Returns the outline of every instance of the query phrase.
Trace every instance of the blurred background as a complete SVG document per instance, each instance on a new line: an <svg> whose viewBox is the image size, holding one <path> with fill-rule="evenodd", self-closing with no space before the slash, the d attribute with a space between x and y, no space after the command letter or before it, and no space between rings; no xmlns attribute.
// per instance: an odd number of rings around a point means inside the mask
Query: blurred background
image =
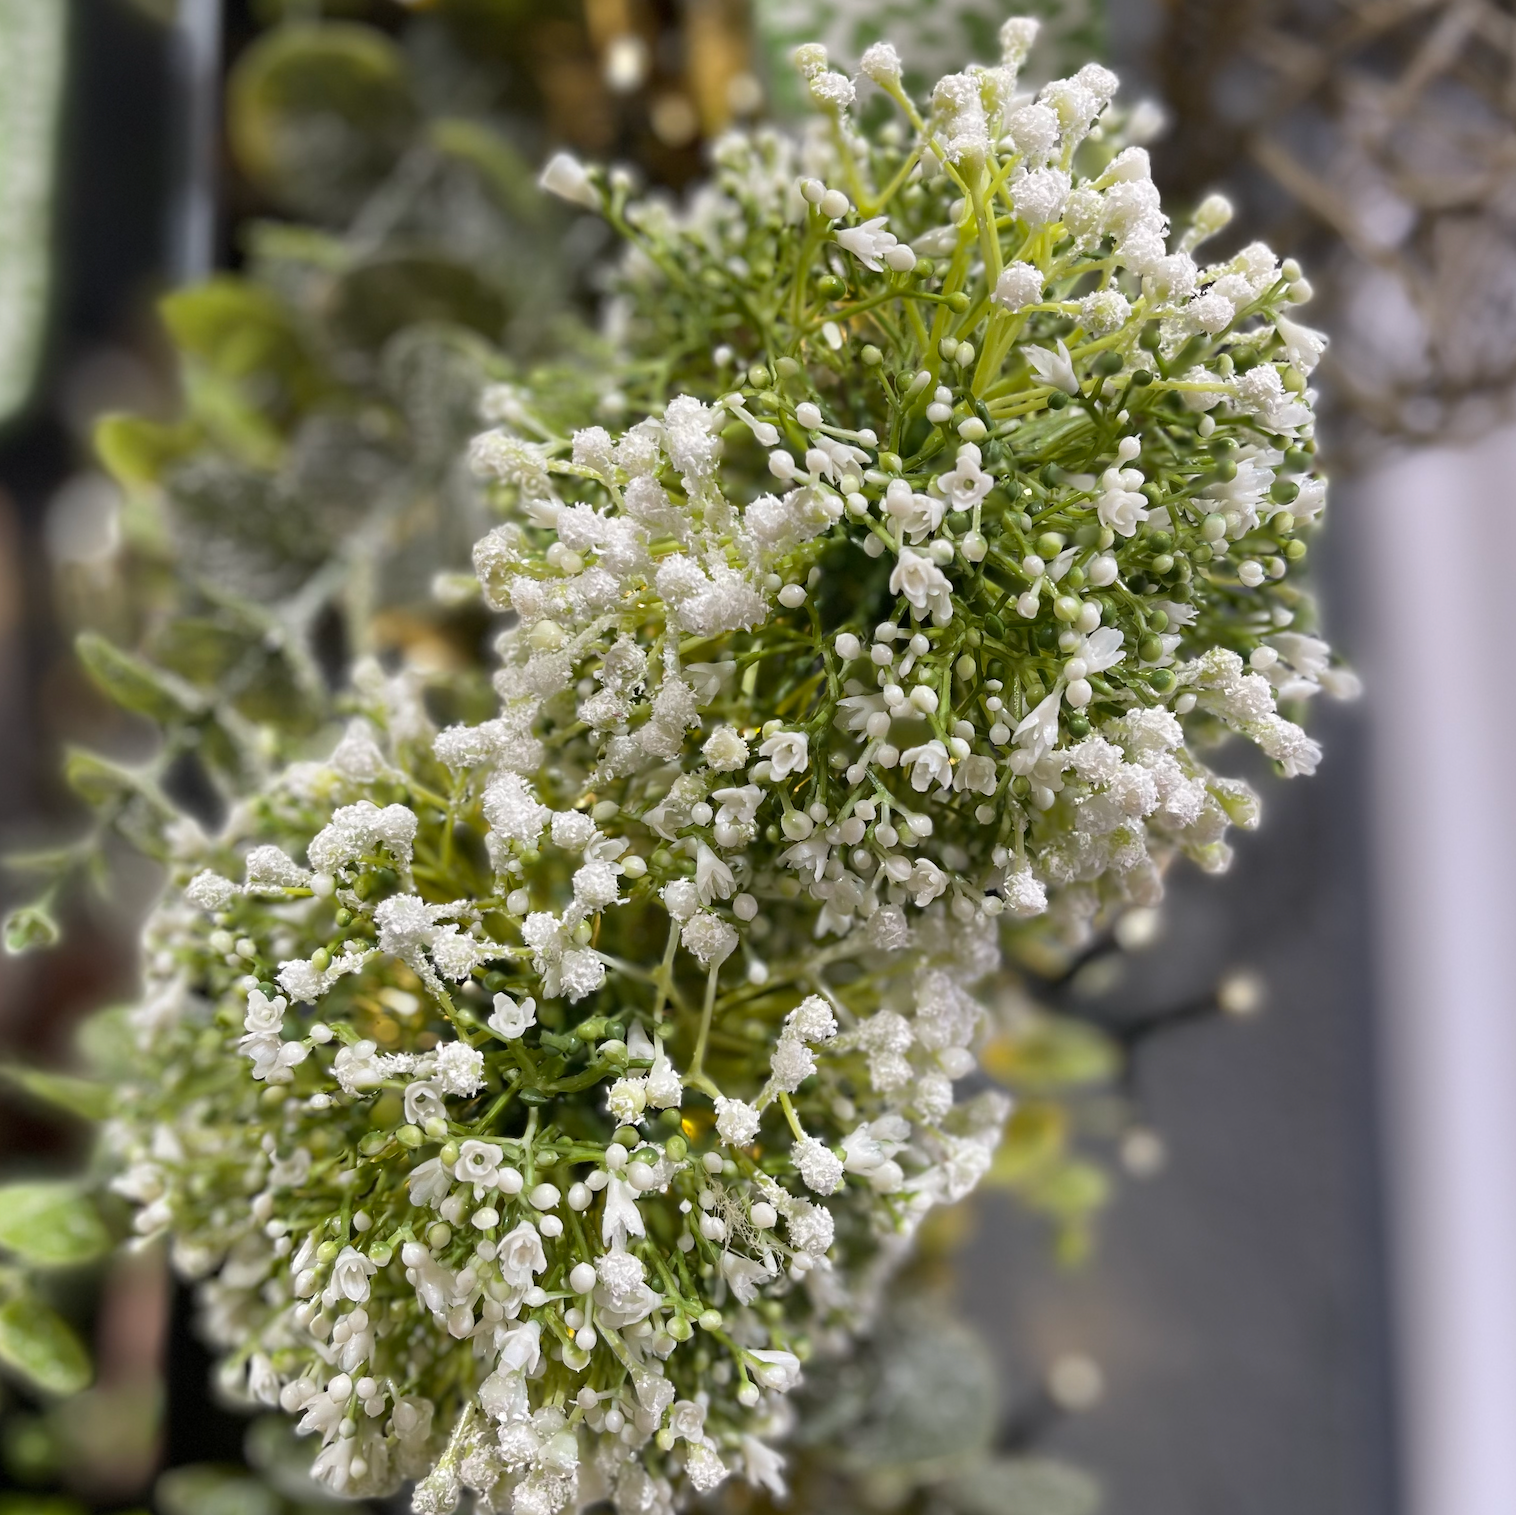
<svg viewBox="0 0 1516 1515"><path fill-rule="evenodd" d="M432 318L482 333L520 365L573 345L592 310L603 228L539 203L534 168L554 146L625 161L676 190L700 174L706 144L728 126L793 109L788 49L820 35L845 68L882 33L923 79L992 51L999 20L1032 9L1046 17L1042 75L1099 55L1163 115L1150 149L1166 204L1222 188L1239 208L1229 245L1260 237L1305 263L1318 293L1306 316L1334 342L1320 375L1335 512L1315 569L1329 634L1366 677L1365 701L1315 713L1328 758L1315 780L1283 785L1258 772L1266 819L1220 882L1178 872L1161 917L1133 920L1111 952L1047 970L1037 991L1120 1050L1079 1117L1105 1143L1110 1177L1077 1198L1024 1203L1014 1177L941 1228L911 1286L941 1305L943 1339L987 1377L994 1444L1058 1457L1091 1475L960 1506L969 1515L1079 1515L1098 1483L1108 1511L1145 1515L1510 1515L1516 1498L1516 981L1508 964L1516 808L1508 775L1513 711L1491 671L1510 631L1504 569L1516 560L1516 9L1497 0L752 0L0 0L0 843L23 852L84 831L86 811L60 775L64 749L84 745L128 764L149 756L148 731L97 694L72 651L81 629L139 643L145 606L172 600L161 529L135 489L193 431L232 461L181 497L176 542L215 584L218 543L265 556L282 508L312 530L344 531L374 482L334 440L301 431L291 462L269 471L258 423L283 401L244 385L289 321L321 322L337 381L361 393L392 383L398 336ZM186 1303L145 1253L67 1285L100 1367L87 1395L50 1404L0 1384L0 1511L274 1514L313 1504L274 1440L216 1405ZM62 946L0 961L0 1046L7 1058L64 1068L81 1015L132 990L134 917L80 888L61 893ZM450 629L418 609L435 563L423 554L412 576L378 565L379 638L402 657L447 658ZM86 1135L0 1091L0 1153L7 1171L58 1171L85 1155ZM865 1472L832 1491L837 1509L911 1509L909 1483ZM230 588L200 613L198 653L247 633ZM411 344L406 372L429 394L464 361ZM446 493L427 457L406 457L404 511ZM241 276L198 303L158 302L221 271ZM407 551L447 535L423 510ZM146 867L112 892L140 900L154 885ZM7 906L36 891L15 873L0 882ZM437 411L439 454L461 423ZM927 1360L895 1369L929 1386Z"/></svg>

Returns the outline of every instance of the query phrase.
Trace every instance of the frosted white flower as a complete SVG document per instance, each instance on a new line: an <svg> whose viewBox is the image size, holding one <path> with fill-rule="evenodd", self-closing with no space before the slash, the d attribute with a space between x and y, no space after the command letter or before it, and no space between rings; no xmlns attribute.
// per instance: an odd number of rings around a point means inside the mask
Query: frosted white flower
<svg viewBox="0 0 1516 1515"><path fill-rule="evenodd" d="M700 1494L710 1493L729 1475L729 1470L715 1449L702 1443L690 1448L686 1460L686 1471L693 1488Z"/></svg>
<svg viewBox="0 0 1516 1515"><path fill-rule="evenodd" d="M1116 331L1126 324L1132 313L1130 303L1118 289L1111 288L1094 293L1086 297L1080 304L1080 320L1092 337L1100 337Z"/></svg>
<svg viewBox="0 0 1516 1515"><path fill-rule="evenodd" d="M749 755L748 745L739 732L727 725L716 729L702 747L703 754L712 768L720 772L729 772L740 768L747 762Z"/></svg>
<svg viewBox="0 0 1516 1515"><path fill-rule="evenodd" d="M898 87L902 77L902 63L896 48L888 42L881 41L870 45L864 52L860 61L860 72L883 87Z"/></svg>
<svg viewBox="0 0 1516 1515"><path fill-rule="evenodd" d="M225 911L240 892L238 886L231 881L209 870L204 870L194 876L185 889L185 898L196 908L213 913Z"/></svg>
<svg viewBox="0 0 1516 1515"><path fill-rule="evenodd" d="M844 1177L843 1162L825 1144L809 1135L796 1141L792 1149L792 1158L806 1185L815 1192L828 1196L842 1186Z"/></svg>
<svg viewBox="0 0 1516 1515"><path fill-rule="evenodd" d="M247 855L245 862L247 889L251 890L280 890L298 887L306 883L310 877L309 871L299 866L277 846L268 845L253 848Z"/></svg>
<svg viewBox="0 0 1516 1515"><path fill-rule="evenodd" d="M1020 261L1013 261L1006 266L998 278L992 297L994 301L1013 313L1042 301L1044 290L1044 277L1035 265Z"/></svg>
<svg viewBox="0 0 1516 1515"><path fill-rule="evenodd" d="M1235 318L1236 308L1233 302L1224 295L1215 291L1209 291L1193 299L1186 308L1186 313L1194 327L1213 335L1226 329Z"/></svg>
<svg viewBox="0 0 1516 1515"><path fill-rule="evenodd" d="M1010 193L1015 212L1032 227L1058 220L1071 186L1070 176L1060 169L1043 168L1032 171L1012 183Z"/></svg>
<svg viewBox="0 0 1516 1515"><path fill-rule="evenodd" d="M1046 911L1048 902L1045 886L1026 868L1022 868L1008 875L1002 886L1001 891L1011 912L1017 916L1028 917L1039 915Z"/></svg>
<svg viewBox="0 0 1516 1515"><path fill-rule="evenodd" d="M731 1146L744 1147L751 1145L757 1135L761 1118L758 1110L752 1105L739 1100L718 1096L715 1102L717 1111L716 1128L718 1134L724 1142Z"/></svg>
<svg viewBox="0 0 1516 1515"><path fill-rule="evenodd" d="M465 1042L451 1041L438 1045L433 1054L436 1081L447 1094L465 1096L474 1094L483 1084L484 1055Z"/></svg>
<svg viewBox="0 0 1516 1515"><path fill-rule="evenodd" d="M681 943L706 967L720 964L736 950L739 939L736 931L730 924L709 911L699 911L683 924L680 936Z"/></svg>

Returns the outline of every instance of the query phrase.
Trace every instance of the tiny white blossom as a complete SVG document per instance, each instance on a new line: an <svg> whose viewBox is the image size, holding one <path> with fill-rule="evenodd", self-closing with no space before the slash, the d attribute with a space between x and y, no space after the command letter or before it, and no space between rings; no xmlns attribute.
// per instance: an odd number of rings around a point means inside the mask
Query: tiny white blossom
<svg viewBox="0 0 1516 1515"><path fill-rule="evenodd" d="M486 1023L492 1031L505 1040L513 1040L522 1036L536 1021L536 1001L531 997L525 997L519 1004L504 992L494 994L492 1013Z"/></svg>

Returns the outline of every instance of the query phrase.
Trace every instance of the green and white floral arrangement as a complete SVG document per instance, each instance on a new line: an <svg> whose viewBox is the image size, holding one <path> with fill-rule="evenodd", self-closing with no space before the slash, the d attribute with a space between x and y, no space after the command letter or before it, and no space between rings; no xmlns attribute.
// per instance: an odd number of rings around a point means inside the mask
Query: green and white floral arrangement
<svg viewBox="0 0 1516 1515"><path fill-rule="evenodd" d="M561 426L553 395L501 384L484 393L471 465L503 519L475 548L479 587L500 623L492 716L437 730L420 674L358 665L348 729L326 759L286 764L208 836L186 816L171 827L170 885L148 922L130 1073L113 1092L104 1148L143 1241L163 1235L198 1292L226 1394L284 1410L321 1443L313 1471L334 1493L377 1496L413 1479L417 1512L442 1515L470 1489L478 1509L544 1515L610 1498L625 1515L674 1509L735 1475L780 1496L789 1392L814 1356L847 1351L931 1207L962 1199L987 1171L1010 1109L977 1071L992 1016L974 990L998 970L1006 932L1084 937L1125 908L1156 903L1171 858L1224 868L1229 826L1257 823L1255 795L1199 755L1236 732L1292 776L1314 770L1320 749L1279 707L1354 687L1318 637L1299 573L1323 506L1308 379L1324 340L1288 316L1310 286L1259 244L1210 266L1192 256L1229 218L1212 197L1173 240L1141 147L1123 147L1114 75L1093 64L1030 95L1016 84L1036 23L1010 21L1000 65L950 75L918 106L889 45L870 47L855 82L812 46L796 54L816 115L799 137L760 127L717 144L713 178L681 207L560 154L544 186L608 220L631 244L610 280L607 321L625 358L601 386L601 425Z"/></svg>

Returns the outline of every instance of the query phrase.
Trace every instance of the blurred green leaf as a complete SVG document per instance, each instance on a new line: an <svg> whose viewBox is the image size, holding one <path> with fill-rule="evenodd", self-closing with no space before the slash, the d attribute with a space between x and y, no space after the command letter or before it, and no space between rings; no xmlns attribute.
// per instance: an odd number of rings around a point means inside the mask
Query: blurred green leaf
<svg viewBox="0 0 1516 1515"><path fill-rule="evenodd" d="M58 124L64 89L68 11L66 0L26 0L0 6L0 75L6 82L0 93L0 233L0 421L9 418L26 402L34 382L42 347L51 291L52 216L57 164Z"/></svg>
<svg viewBox="0 0 1516 1515"><path fill-rule="evenodd" d="M34 1493L0 1494L0 1515L88 1515L86 1507L77 1501L64 1496Z"/></svg>
<svg viewBox="0 0 1516 1515"><path fill-rule="evenodd" d="M933 1488L957 1515L1093 1515L1102 1502L1099 1484L1080 1469L1043 1457L1008 1457L991 1459Z"/></svg>
<svg viewBox="0 0 1516 1515"><path fill-rule="evenodd" d="M201 715L205 707L204 701L195 690L175 675L115 646L96 633L84 631L76 640L76 650L81 661L98 687L121 707L146 716L160 725L169 726Z"/></svg>
<svg viewBox="0 0 1516 1515"><path fill-rule="evenodd" d="M1083 1159L1070 1158L1053 1166L1035 1177L1022 1191L1030 1204L1060 1218L1076 1218L1085 1216L1104 1206L1110 1200L1111 1180L1099 1166Z"/></svg>
<svg viewBox="0 0 1516 1515"><path fill-rule="evenodd" d="M229 137L237 164L259 189L285 208L326 223L348 217L393 166L413 134L417 116L400 51L381 31L357 23L293 23L271 30L243 52L232 73L228 90Z"/></svg>
<svg viewBox="0 0 1516 1515"><path fill-rule="evenodd" d="M1026 1101L1016 1107L1007 1123L986 1181L992 1185L1014 1187L1024 1182L1038 1170L1058 1158L1065 1148L1068 1125L1066 1112L1056 1104L1040 1101Z"/></svg>
<svg viewBox="0 0 1516 1515"><path fill-rule="evenodd" d="M262 373L281 375L298 372L308 361L286 309L271 291L231 275L222 275L166 295L159 303L159 312L179 348L230 378L244 378Z"/></svg>
<svg viewBox="0 0 1516 1515"><path fill-rule="evenodd" d="M89 1120L103 1120L111 1110L111 1091L107 1085L83 1078L13 1065L0 1065L0 1079L16 1086L33 1098Z"/></svg>
<svg viewBox="0 0 1516 1515"><path fill-rule="evenodd" d="M135 1061L136 1043L131 1024L132 1006L116 1005L99 1010L82 1021L75 1034L75 1044L86 1065L103 1079L113 1079L121 1076Z"/></svg>
<svg viewBox="0 0 1516 1515"><path fill-rule="evenodd" d="M836 1442L850 1466L876 1471L978 1456L990 1446L999 1410L995 1366L980 1337L938 1306L914 1300L898 1309L860 1355L828 1368L808 1392L800 1437L805 1446Z"/></svg>
<svg viewBox="0 0 1516 1515"><path fill-rule="evenodd" d="M93 1374L89 1356L73 1329L50 1308L31 1295L17 1295L0 1307L0 1362L32 1384L50 1394L67 1395L79 1392L88 1386Z"/></svg>
<svg viewBox="0 0 1516 1515"><path fill-rule="evenodd" d="M546 221L551 205L538 186L536 172L501 133L477 121L449 117L433 121L428 128L428 138L438 151L466 163L480 174L497 203L517 220L528 226L540 226Z"/></svg>
<svg viewBox="0 0 1516 1515"><path fill-rule="evenodd" d="M19 955L51 947L59 941L62 932L45 902L34 902L14 908L5 918L3 928L4 949L8 954Z"/></svg>
<svg viewBox="0 0 1516 1515"><path fill-rule="evenodd" d="M160 807L165 820L173 819L173 812L167 801L155 793L145 779L138 774L84 749L74 748L65 755L64 776L70 787L91 805L102 806L112 803L121 803L134 798L143 798Z"/></svg>
<svg viewBox="0 0 1516 1515"><path fill-rule="evenodd" d="M293 423L321 393L325 383L295 324L292 312L273 292L249 281L226 274L165 296L158 309L175 342L192 361L184 381L192 415L241 455L261 458L277 453L282 429Z"/></svg>
<svg viewBox="0 0 1516 1515"><path fill-rule="evenodd" d="M356 347L374 350L400 329L423 322L447 322L470 329L494 340L500 339L509 312L503 294L470 268L436 257L404 254L356 266L339 280L332 293L331 322L341 339Z"/></svg>
<svg viewBox="0 0 1516 1515"><path fill-rule="evenodd" d="M158 483L166 469L189 452L196 441L194 428L185 424L165 425L127 414L107 414L96 420L93 437L94 449L102 464L123 489L133 491Z"/></svg>
<svg viewBox="0 0 1516 1515"><path fill-rule="evenodd" d="M988 1073L1011 1087L1030 1092L1050 1092L1109 1081L1120 1069L1120 1051L1114 1042L1102 1032L1082 1022L1065 1017L1044 1016L1023 1030L998 1037L986 1047L982 1061Z"/></svg>
<svg viewBox="0 0 1516 1515"><path fill-rule="evenodd" d="M311 1515L315 1512L342 1510L348 1503L335 1498L311 1477L310 1468L317 1449L309 1438L299 1436L290 1418L278 1413L259 1415L250 1425L244 1439L244 1453L248 1463L274 1490L296 1507L297 1515Z"/></svg>
<svg viewBox="0 0 1516 1515"><path fill-rule="evenodd" d="M155 1502L162 1515L278 1515L281 1500L273 1490L243 1469L202 1462L172 1469L160 1476L155 1487Z"/></svg>
<svg viewBox="0 0 1516 1515"><path fill-rule="evenodd" d="M350 250L342 237L307 225L266 220L254 222L243 231L243 242L251 260L294 264L325 272L339 272L352 260Z"/></svg>
<svg viewBox="0 0 1516 1515"><path fill-rule="evenodd" d="M111 1250L112 1240L94 1205L75 1183L67 1181L33 1181L0 1186L0 1246L30 1265L41 1267L69 1266L92 1260Z"/></svg>

